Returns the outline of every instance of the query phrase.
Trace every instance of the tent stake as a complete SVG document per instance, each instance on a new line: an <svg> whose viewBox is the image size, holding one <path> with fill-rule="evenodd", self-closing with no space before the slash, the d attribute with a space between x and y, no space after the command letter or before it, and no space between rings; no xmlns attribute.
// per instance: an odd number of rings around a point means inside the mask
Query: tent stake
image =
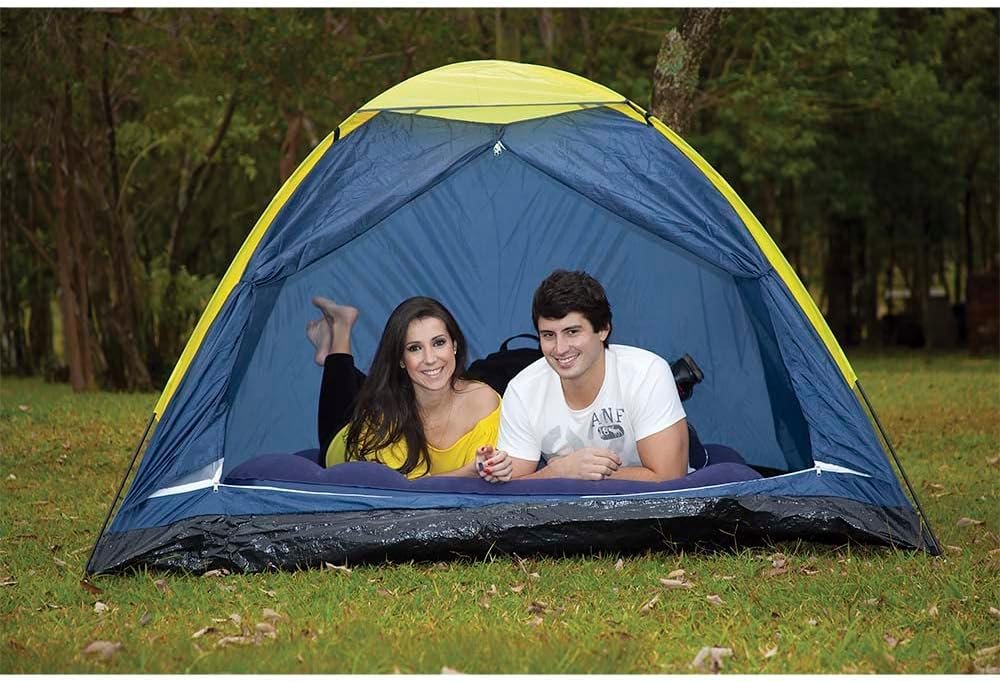
<svg viewBox="0 0 1000 682"><path fill-rule="evenodd" d="M926 515L900 461L890 440L881 422L861 384L860 380L856 378L856 385L867 406L869 412L872 416L879 430L908 489L928 533L930 542L930 552L932 556L941 556L939 543Z"/></svg>
<svg viewBox="0 0 1000 682"><path fill-rule="evenodd" d="M129 465L121 481L115 496L109 508L100 531L98 534L85 567L84 578L91 574L90 569L95 553L100 541L103 536L115 507L121 494L125 484L148 434L156 415L154 411L147 422L145 429L139 442L136 447Z"/></svg>

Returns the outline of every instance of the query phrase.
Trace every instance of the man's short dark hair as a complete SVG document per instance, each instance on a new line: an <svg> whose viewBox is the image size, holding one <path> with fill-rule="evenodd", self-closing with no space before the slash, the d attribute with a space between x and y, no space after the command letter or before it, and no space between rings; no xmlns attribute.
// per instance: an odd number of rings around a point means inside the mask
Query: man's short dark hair
<svg viewBox="0 0 1000 682"><path fill-rule="evenodd" d="M591 323L595 333L607 328L610 334L612 327L612 314L604 288L595 278L583 271L571 271L557 269L544 279L534 293L532 305L532 317L537 331L539 318L560 319L575 311L581 314ZM609 341L605 338L604 345L608 345Z"/></svg>

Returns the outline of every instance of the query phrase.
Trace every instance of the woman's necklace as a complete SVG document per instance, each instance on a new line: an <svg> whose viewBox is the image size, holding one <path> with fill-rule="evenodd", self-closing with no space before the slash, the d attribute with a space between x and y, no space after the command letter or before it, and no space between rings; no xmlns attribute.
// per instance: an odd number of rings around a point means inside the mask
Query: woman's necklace
<svg viewBox="0 0 1000 682"><path fill-rule="evenodd" d="M433 422L429 419L429 415L422 418L425 435L429 443L432 441L441 442L442 437L447 435L448 429L451 419L455 401L455 392L449 388L449 402L445 417L443 421L439 419Z"/></svg>

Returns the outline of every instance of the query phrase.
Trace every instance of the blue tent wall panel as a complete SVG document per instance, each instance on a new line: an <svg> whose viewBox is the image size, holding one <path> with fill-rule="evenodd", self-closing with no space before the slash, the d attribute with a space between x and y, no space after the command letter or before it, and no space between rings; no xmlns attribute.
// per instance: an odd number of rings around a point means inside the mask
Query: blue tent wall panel
<svg viewBox="0 0 1000 682"><path fill-rule="evenodd" d="M513 156L487 151L396 211L366 233L286 280L275 298L257 295L258 306L272 306L267 314L253 314L264 326L250 325L257 349L244 374L241 367L233 374L240 383L232 404L226 440L226 471L259 453L301 450L315 445L315 407L320 373L304 335L305 320L318 315L309 298L318 293L358 305L363 314L353 348L360 368L368 367L384 320L400 300L419 293L435 296L449 306L466 332L471 357L485 356L510 334L534 329L528 313L534 286L554 267L584 267L605 283L615 310L614 341L644 346L672 359L688 351L711 371L690 412L704 439L736 446L753 463L780 469L788 468L773 430L775 421L755 330L747 318L734 278L607 212ZM807 440L795 464L809 467ZM778 403L783 411L793 413L797 405ZM391 262L392 268L373 266Z"/></svg>

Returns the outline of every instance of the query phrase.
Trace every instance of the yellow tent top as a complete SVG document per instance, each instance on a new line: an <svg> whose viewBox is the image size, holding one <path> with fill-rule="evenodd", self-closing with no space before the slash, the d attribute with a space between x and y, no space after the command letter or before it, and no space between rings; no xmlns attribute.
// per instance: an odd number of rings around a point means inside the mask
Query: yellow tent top
<svg viewBox="0 0 1000 682"><path fill-rule="evenodd" d="M341 126L341 135L356 127L353 123L356 116L362 122L378 111L391 111L475 122L504 124L597 106L627 105L628 99L619 93L580 76L544 66L497 60L480 60L447 65L416 75L382 93L363 106Z"/></svg>

